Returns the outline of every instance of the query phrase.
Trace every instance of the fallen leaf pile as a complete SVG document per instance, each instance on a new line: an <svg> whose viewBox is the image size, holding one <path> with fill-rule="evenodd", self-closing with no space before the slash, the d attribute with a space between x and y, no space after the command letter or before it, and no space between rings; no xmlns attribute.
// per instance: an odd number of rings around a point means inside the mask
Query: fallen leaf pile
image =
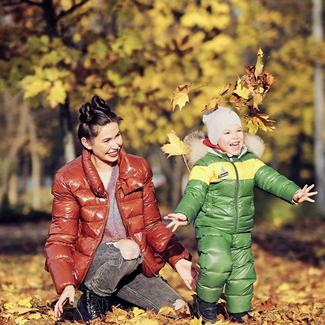
<svg viewBox="0 0 325 325"><path fill-rule="evenodd" d="M251 314L255 319L247 322L247 324L277 325L298 324L324 324L325 314L325 268L324 235L325 225L321 223L316 225L312 222L300 228L285 229L273 231L266 227L258 227L254 235L254 246L255 264L258 278L255 286L254 309ZM44 259L41 253L17 255L10 255L4 254L0 255L0 324L47 324L55 324L53 311L53 306L57 297L54 290L50 276L44 269ZM135 307L126 310L114 307L112 312L107 313L102 319L94 320L90 324L127 324L150 325L170 324L181 325L201 325L201 320L187 317L183 312L177 313L170 307L163 307L158 314ZM173 271L171 267L167 266L160 273L188 302L192 302L193 292L186 289L177 273ZM190 243L194 258L198 258L192 237L194 232L185 230L178 234L186 246ZM222 298L218 303L219 317L218 324L230 324L225 307L225 302ZM73 307L68 307L65 314L65 318L56 324L72 324Z"/></svg>

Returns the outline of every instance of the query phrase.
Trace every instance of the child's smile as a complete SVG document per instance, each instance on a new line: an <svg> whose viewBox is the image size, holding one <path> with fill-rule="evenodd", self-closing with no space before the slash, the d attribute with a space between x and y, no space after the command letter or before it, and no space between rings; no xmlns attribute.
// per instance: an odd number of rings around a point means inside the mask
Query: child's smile
<svg viewBox="0 0 325 325"><path fill-rule="evenodd" d="M226 152L233 155L239 155L243 146L244 135L243 134L242 127L239 125L235 124L225 128L218 141L218 144L221 149Z"/></svg>

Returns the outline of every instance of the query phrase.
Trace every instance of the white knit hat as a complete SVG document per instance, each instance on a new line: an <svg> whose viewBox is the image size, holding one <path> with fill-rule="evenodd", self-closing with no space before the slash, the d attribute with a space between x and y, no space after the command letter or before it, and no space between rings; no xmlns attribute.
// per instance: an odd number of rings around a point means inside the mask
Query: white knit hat
<svg viewBox="0 0 325 325"><path fill-rule="evenodd" d="M236 124L241 125L241 120L237 113L231 109L223 107L220 107L214 111L210 113L204 113L202 121L207 126L208 132L208 138L213 144L217 145L220 137L225 128L231 125Z"/></svg>

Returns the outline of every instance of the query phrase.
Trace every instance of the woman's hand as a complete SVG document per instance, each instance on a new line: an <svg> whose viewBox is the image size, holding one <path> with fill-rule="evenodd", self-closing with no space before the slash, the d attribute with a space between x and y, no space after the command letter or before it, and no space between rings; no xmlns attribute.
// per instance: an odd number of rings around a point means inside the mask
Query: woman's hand
<svg viewBox="0 0 325 325"><path fill-rule="evenodd" d="M293 197L293 200L295 204L300 203L305 201L314 202L315 202L315 200L310 198L311 196L315 196L318 192L317 191L313 192L310 192L310 191L314 186L314 184L313 184L309 186L306 184L301 190L297 191Z"/></svg>
<svg viewBox="0 0 325 325"><path fill-rule="evenodd" d="M69 302L72 306L74 302L75 290L75 289L73 285L69 285L65 287L58 300L54 308L54 312L55 316L57 319L60 318L63 312L63 307L67 300L69 300Z"/></svg>
<svg viewBox="0 0 325 325"><path fill-rule="evenodd" d="M184 214L180 213L171 213L164 217L164 219L168 220L172 220L171 221L167 226L167 228L169 228L173 227L172 232L175 232L178 227L180 226L184 226L188 224L188 222L187 218Z"/></svg>
<svg viewBox="0 0 325 325"><path fill-rule="evenodd" d="M197 280L199 275L199 267L197 264L193 264L191 261L184 259L180 259L175 265L176 270L183 280L186 285L188 289L195 291L196 285Z"/></svg>

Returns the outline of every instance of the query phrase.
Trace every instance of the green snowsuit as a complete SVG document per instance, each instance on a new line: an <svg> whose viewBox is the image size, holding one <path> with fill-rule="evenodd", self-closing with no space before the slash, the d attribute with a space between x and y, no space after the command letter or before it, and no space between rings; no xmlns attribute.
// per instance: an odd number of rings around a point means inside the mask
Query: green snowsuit
<svg viewBox="0 0 325 325"><path fill-rule="evenodd" d="M202 300L213 303L218 301L225 285L225 292L227 300L227 308L230 313L237 313L251 310L251 304L253 293L253 287L256 277L251 249L251 231L253 227L254 203L254 185L285 200L291 202L294 195L299 188L296 184L280 174L275 170L265 164L252 153L244 149L241 155L230 157L226 154L216 150L208 153L195 164L191 171L186 189L183 197L174 213L181 213L187 216L189 223L195 220L196 235L198 243L200 274L197 286L197 294Z"/></svg>

